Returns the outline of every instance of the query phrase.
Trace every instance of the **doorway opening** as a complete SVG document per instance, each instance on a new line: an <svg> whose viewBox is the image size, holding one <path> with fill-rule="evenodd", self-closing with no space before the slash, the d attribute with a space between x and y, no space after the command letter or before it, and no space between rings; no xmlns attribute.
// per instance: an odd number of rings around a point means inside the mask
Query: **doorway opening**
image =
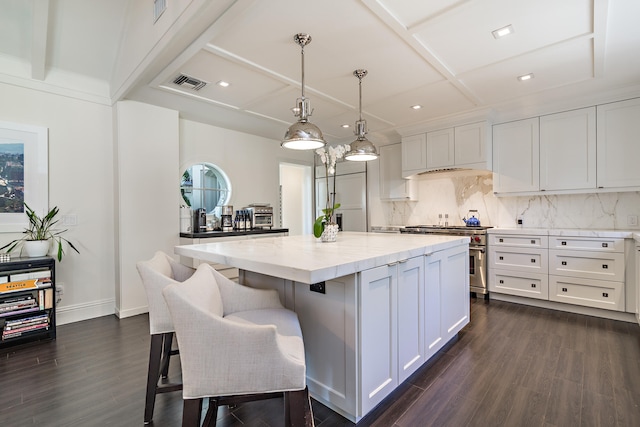
<svg viewBox="0 0 640 427"><path fill-rule="evenodd" d="M312 214L313 210L312 177L312 166L308 165L297 164L281 162L279 166L280 184L280 196L281 228L289 228L289 235L303 235L312 233L313 219Z"/></svg>

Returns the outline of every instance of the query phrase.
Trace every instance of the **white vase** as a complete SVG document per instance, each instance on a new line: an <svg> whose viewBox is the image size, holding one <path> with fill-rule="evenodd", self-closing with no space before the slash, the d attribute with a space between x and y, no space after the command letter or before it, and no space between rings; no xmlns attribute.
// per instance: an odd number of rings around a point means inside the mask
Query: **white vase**
<svg viewBox="0 0 640 427"><path fill-rule="evenodd" d="M332 223L325 225L325 227L320 237L320 238L322 242L335 242L337 239L338 232L339 228L338 224Z"/></svg>
<svg viewBox="0 0 640 427"><path fill-rule="evenodd" d="M26 257L41 257L47 255L50 247L50 240L26 240L23 244L23 251Z"/></svg>

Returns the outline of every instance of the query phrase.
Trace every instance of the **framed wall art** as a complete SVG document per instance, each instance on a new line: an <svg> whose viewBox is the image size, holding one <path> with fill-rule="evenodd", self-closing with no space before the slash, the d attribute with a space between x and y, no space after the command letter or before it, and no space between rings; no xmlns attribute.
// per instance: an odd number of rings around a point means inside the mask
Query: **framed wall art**
<svg viewBox="0 0 640 427"><path fill-rule="evenodd" d="M48 129L44 127L0 122L0 232L21 232L26 228L28 221L24 207L25 203L39 215L45 214L48 210Z"/></svg>

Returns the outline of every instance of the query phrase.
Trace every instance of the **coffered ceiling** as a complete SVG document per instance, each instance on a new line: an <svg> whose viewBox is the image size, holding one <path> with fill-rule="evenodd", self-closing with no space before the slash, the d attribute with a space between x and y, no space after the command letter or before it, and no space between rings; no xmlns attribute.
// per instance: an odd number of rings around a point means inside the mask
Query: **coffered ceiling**
<svg viewBox="0 0 640 427"><path fill-rule="evenodd" d="M363 114L368 123L371 141L384 142L426 129L481 118L506 120L640 95L640 28L635 21L640 14L640 3L636 0L452 0L430 1L402 0L217 0L217 8L202 8L207 24L174 54L158 55L118 96L178 109L184 117L279 140L295 118L291 111L301 91L301 55L292 35L302 32L310 34L313 40L305 49L305 86L314 111L310 120L321 128L329 142L347 142L353 138L353 126L358 117L358 79L352 75L356 68L369 70L363 81ZM132 3L127 0L100 1L49 0L46 18L38 18L38 1L0 0L0 80L7 82L25 76L6 59L17 58L31 66L30 80L52 81L57 72L74 72L89 91L99 89L101 83L110 84L121 38L114 35L126 26L126 14ZM176 85L174 81L180 74L207 84L197 91L189 84ZM499 39L494 38L492 31L510 25L514 33ZM49 22L45 34L38 36L37 19ZM517 77L530 73L535 77L521 82ZM37 38L47 47L38 55ZM187 35L188 22L175 34ZM215 83L226 80L231 86L224 88Z"/></svg>

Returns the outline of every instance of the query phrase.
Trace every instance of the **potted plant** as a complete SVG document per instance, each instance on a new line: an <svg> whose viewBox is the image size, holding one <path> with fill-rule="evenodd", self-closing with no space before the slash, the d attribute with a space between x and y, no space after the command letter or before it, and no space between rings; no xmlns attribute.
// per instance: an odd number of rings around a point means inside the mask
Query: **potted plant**
<svg viewBox="0 0 640 427"><path fill-rule="evenodd" d="M324 242L332 242L336 241L338 229L338 225L335 223L334 218L335 211L340 207L340 203L335 203L335 198L336 190L335 185L336 176L335 178L337 160L343 158L346 153L350 150L350 145L346 144L334 147L330 146L326 148L317 149L316 153L324 165L325 169L326 195L327 195L326 206L322 211L324 213L315 220L313 229L315 237L320 238ZM329 176L333 174L333 194L329 190Z"/></svg>
<svg viewBox="0 0 640 427"><path fill-rule="evenodd" d="M64 254L63 245L63 241L67 243L75 252L80 253L75 246L68 240L61 236L67 229L61 230L54 228L58 222L56 218L59 212L58 207L54 207L43 217L38 216L26 203L24 205L29 221L28 227L23 231L24 236L11 242L0 248L0 250L7 248L7 253L9 253L17 247L21 245L27 257L45 256L48 253L51 239L57 243L57 258L60 262Z"/></svg>

